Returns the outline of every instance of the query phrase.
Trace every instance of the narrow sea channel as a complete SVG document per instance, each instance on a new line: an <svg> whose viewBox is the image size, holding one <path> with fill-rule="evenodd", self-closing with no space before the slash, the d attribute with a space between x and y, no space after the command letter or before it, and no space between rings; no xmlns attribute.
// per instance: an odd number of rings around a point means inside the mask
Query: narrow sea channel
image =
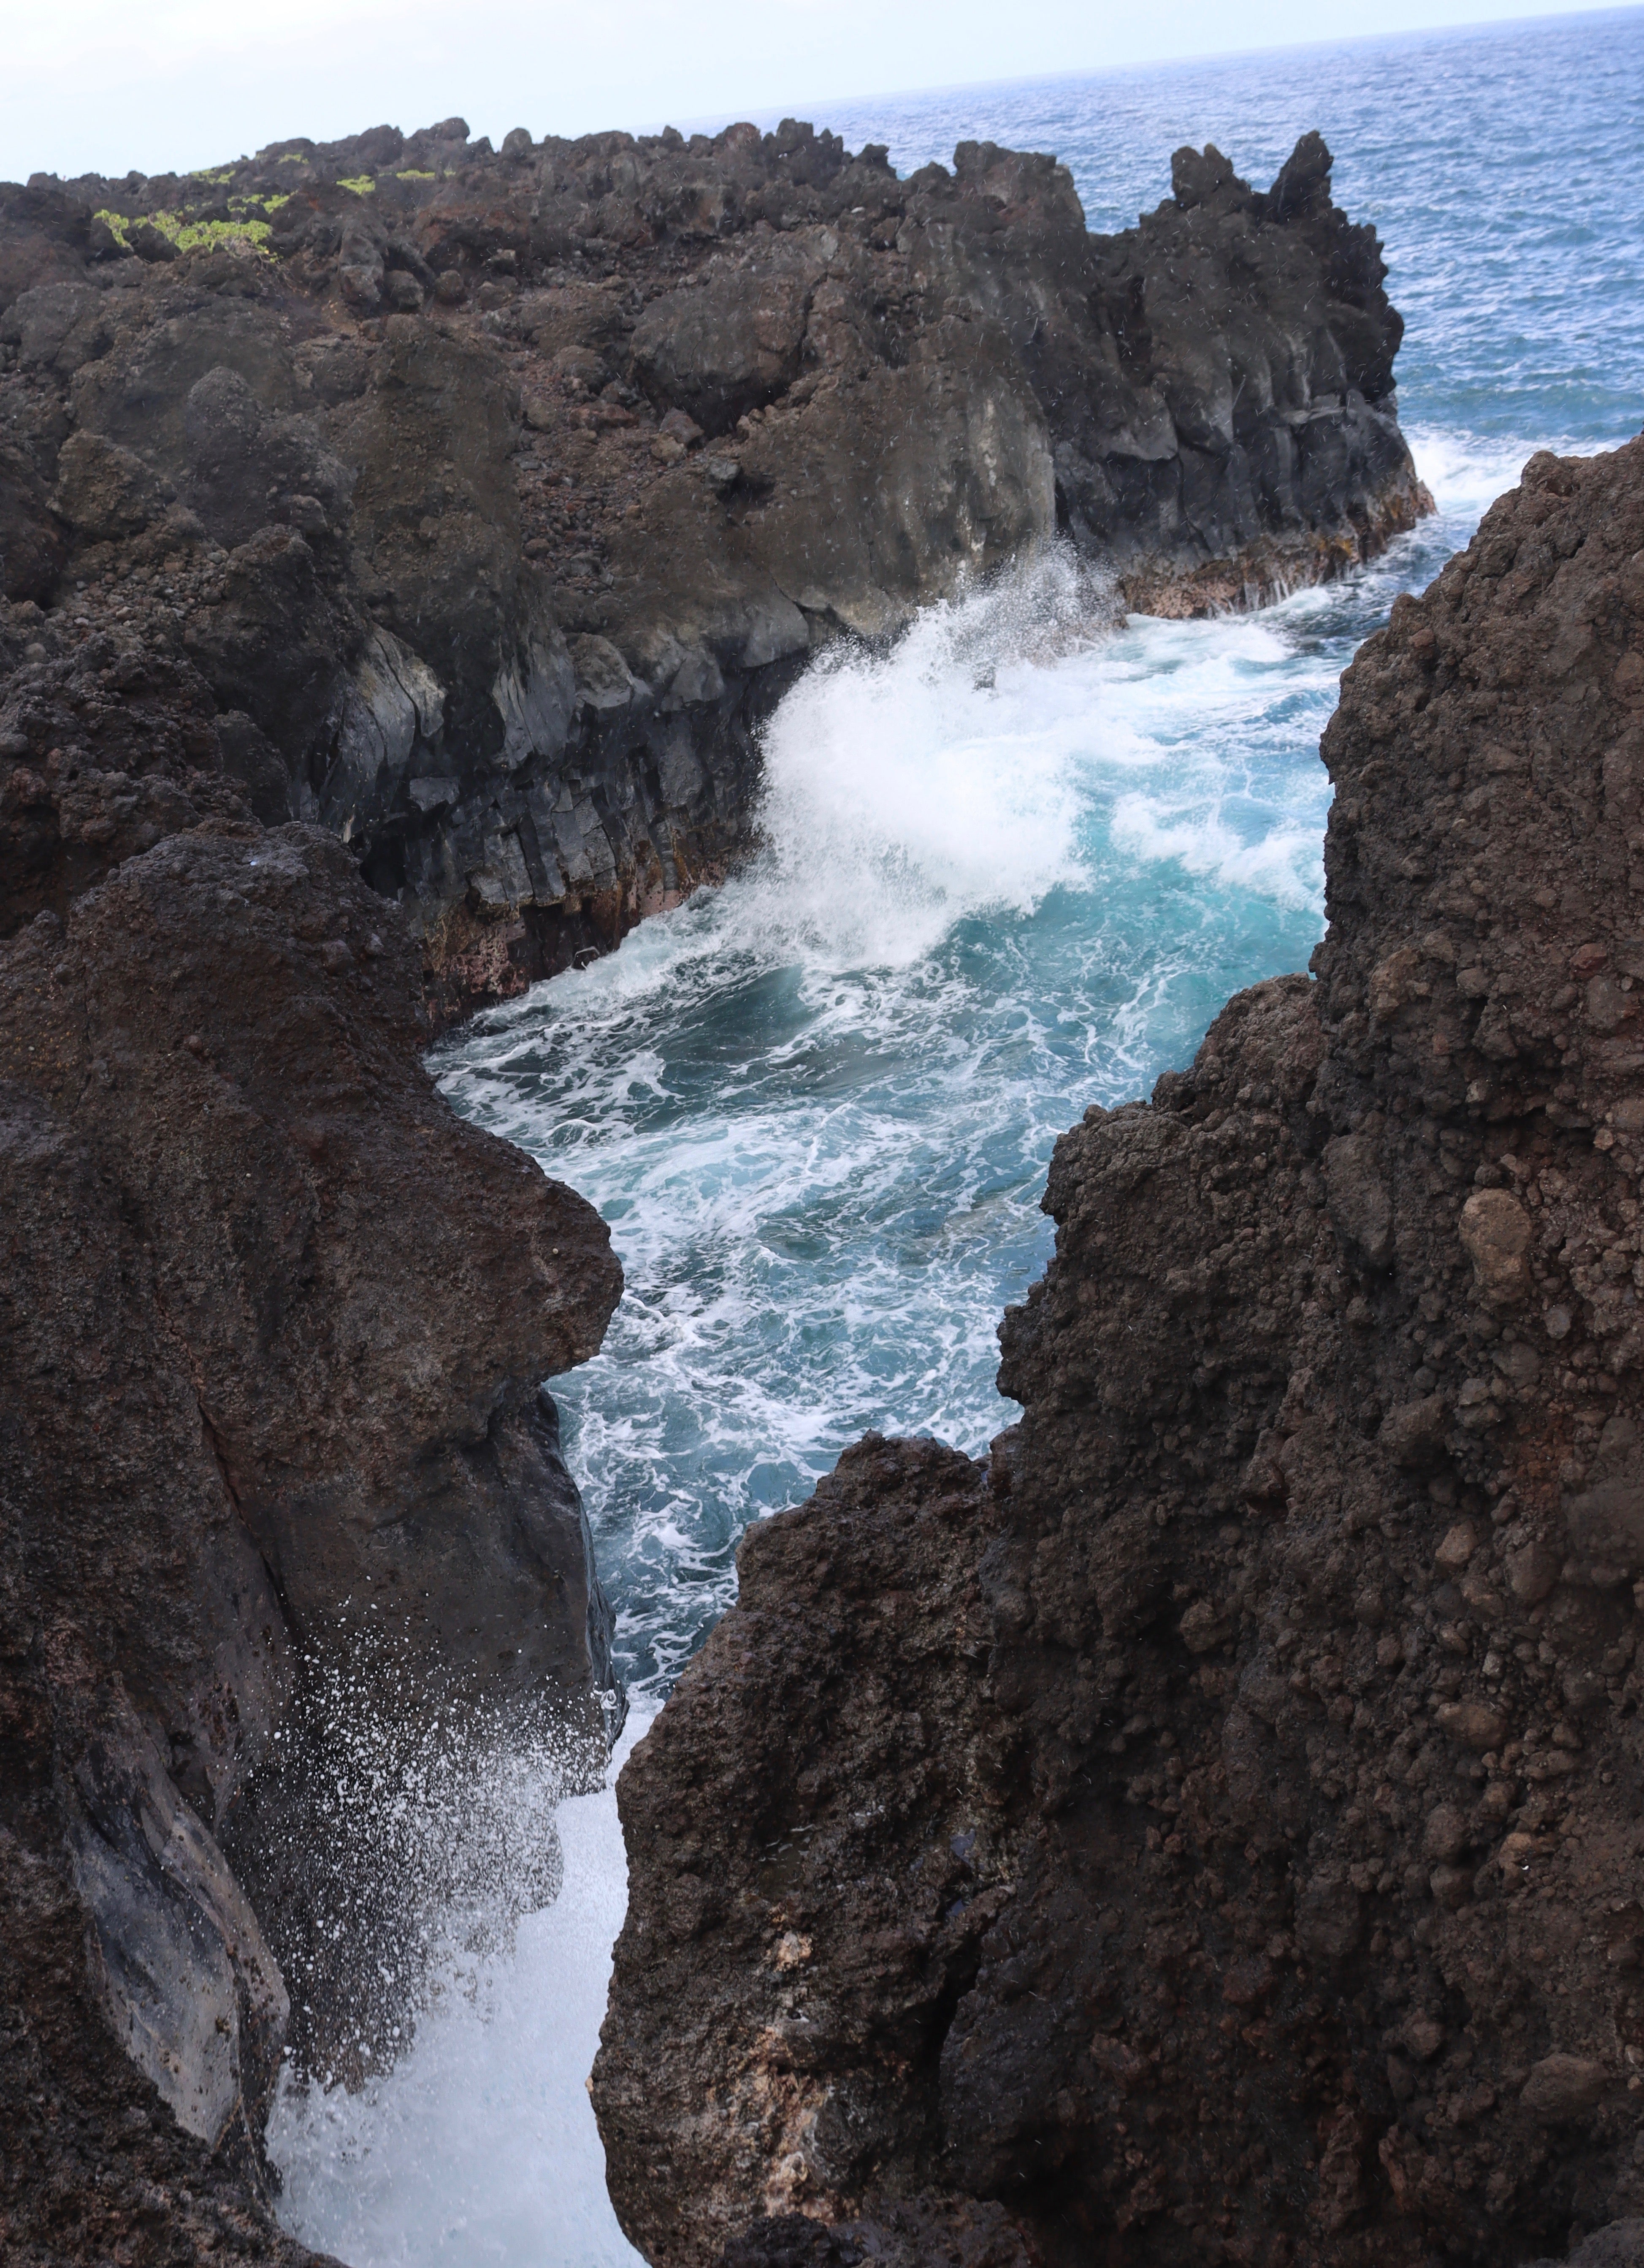
<svg viewBox="0 0 1644 2268"><path fill-rule="evenodd" d="M1369 570L1252 616L1086 634L1080 578L1055 556L922 619L889 656L826 659L794 689L767 733L767 854L726 887L645 926L615 954L478 1020L440 1048L432 1066L454 1108L522 1145L600 1207L624 1263L628 1288L600 1357L554 1387L617 1615L620 1660L642 1725L735 1593L734 1544L748 1521L798 1499L862 1431L929 1432L975 1451L1015 1415L994 1389L995 1321L1044 1266L1051 1229L1038 1207L1052 1144L1087 1104L1145 1093L1160 1069L1185 1061L1230 991L1306 961L1324 924L1321 841L1330 792L1316 751L1342 668L1401 590L1422 588L1533 450L1614 446L1644 423L1644 11L846 107L818 118L907 168L971 136L1057 151L1072 167L1093 227L1117 227L1166 193L1171 149L1213 139L1264 185L1303 129L1318 125L1337 154L1337 199L1381 230L1408 335L1400 362L1402 419L1440 513ZM584 2090L624 1890L620 1840L608 1795L562 1805L563 1893L421 2019L412 2051L361 2096L284 2094L271 2134L291 2229L361 2268L439 2262L584 2268L636 2259L615 2227Z"/></svg>

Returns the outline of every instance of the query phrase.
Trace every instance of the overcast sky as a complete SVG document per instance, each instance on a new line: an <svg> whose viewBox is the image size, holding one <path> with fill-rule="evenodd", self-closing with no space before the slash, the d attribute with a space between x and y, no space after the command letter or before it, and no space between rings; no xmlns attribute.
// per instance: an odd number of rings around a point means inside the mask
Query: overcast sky
<svg viewBox="0 0 1644 2268"><path fill-rule="evenodd" d="M771 119L789 110L824 125L832 100L1306 42L1464 23L1581 11L1530 0L1334 0L1327 17L1313 0L1229 6L1219 0L276 0L236 8L218 0L5 0L0 48L0 179L24 180L33 172L187 171L296 134L325 140L385 122L409 129L458 114L495 144L516 124L537 135Z"/></svg>

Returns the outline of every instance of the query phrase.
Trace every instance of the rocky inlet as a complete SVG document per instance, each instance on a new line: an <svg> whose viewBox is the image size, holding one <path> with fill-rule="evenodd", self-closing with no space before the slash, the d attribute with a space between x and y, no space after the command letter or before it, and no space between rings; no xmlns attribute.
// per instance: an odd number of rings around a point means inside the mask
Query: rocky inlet
<svg viewBox="0 0 1644 2268"><path fill-rule="evenodd" d="M381 1915L319 1907L314 1778L349 1768L316 1697L338 1674L386 1740L416 1741L442 1712L559 1744L571 1781L601 1765L615 1714L605 1609L543 1383L598 1347L621 1278L592 1209L444 1108L417 1059L443 1022L615 940L751 842L763 714L822 646L870 638L1060 533L1105 595L1170 613L1249 601L1366 558L1426 507L1393 411L1394 313L1375 235L1336 210L1317 136L1259 193L1213 150L1177 153L1172 198L1123 236L1093 237L1055 160L972 144L909 179L807 127L488 147L460 123L288 144L188 180L37 180L0 190L0 2250L18 2263L298 2260L272 2220L262 2124L281 2054L357 2076L394 2036L356 1998ZM749 1543L744 1600L627 1782L637 1884L599 2095L621 2209L657 2261L821 2243L847 2221L1020 2248L1105 2224L1230 2244L1329 2214L1391 2245L1389 2196L1473 2239L1493 2213L1621 2197L1626 2073L1592 2031L1585 1938L1545 1943L1567 1991L1552 2027L1516 1960L1489 1970L1503 2014L1463 2017L1450 1948L1516 1882L1489 1837L1499 1810L1530 1867L1582 1867L1630 1676L1624 1210L1630 972L1594 785L1544 784L1536 703L1556 659L1582 763L1614 799L1607 740L1630 585L1617 545L1632 491L1552 467L1459 575L1361 664L1336 747L1338 961L1233 1009L1169 1099L1070 1138L1052 1187L1075 1236L1009 1344L1030 1418L987 1475L937 1450L870 1444L805 1513ZM1454 823L1442 837L1405 733L1442 734ZM1478 1182L1465 1230L1481 1290L1451 1316L1450 1198ZM1494 910L1533 882L1555 893L1522 967ZM1215 2073L1227 2082L1191 2168L1170 2139ZM1545 2119L1569 2116L1591 2146L1530 2181ZM1543 795L1566 835L1506 847ZM1560 1488L1591 1530L1559 1557ZM1488 638L1493 708L1464 712Z"/></svg>
<svg viewBox="0 0 1644 2268"><path fill-rule="evenodd" d="M853 2262L1517 2262L1600 2228L1573 2260L1631 2264L1644 2242L1644 1765L1641 1762L1643 1120L1644 442L1590 461L1538 456L1435 584L1359 650L1322 747L1336 791L1326 844L1330 926L1313 968L1237 997L1149 1102L1091 1111L1058 1145L1045 1201L1058 1237L1047 1275L1002 1322L1001 1385L1025 1410L981 1465L928 1441L863 1440L804 1507L752 1528L740 1550L741 1593L621 1778L633 1888L594 2088L622 2222L658 2268Z"/></svg>

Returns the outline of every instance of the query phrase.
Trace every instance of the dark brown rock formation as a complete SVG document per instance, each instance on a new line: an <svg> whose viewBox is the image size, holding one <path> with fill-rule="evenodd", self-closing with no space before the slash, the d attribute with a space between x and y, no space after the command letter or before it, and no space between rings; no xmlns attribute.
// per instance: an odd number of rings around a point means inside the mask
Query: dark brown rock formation
<svg viewBox="0 0 1644 2268"><path fill-rule="evenodd" d="M1550 2251L1644 2208L1643 1452L1644 942L1644 441L1587 463L1538 457L1431 588L1360 649L1323 747L1337 790L1327 843L1331 926L1314 968L1238 997L1150 1103L1090 1112L1058 1145L1046 1200L1059 1233L1047 1276L1003 1322L1002 1387L1025 1406L984 1468L928 1443L863 1442L804 1507L749 1531L740 1594L622 1778L633 1887L595 2088L620 2215L658 2268L851 2259L1504 2264ZM1636 2259L1637 2220L1576 2257Z"/></svg>
<svg viewBox="0 0 1644 2268"><path fill-rule="evenodd" d="M569 1753L605 1751L607 1632L582 1513L539 1381L596 1348L621 1282L602 1222L517 1152L454 1118L417 1063L427 1033L417 945L334 836L296 824L262 828L224 762L248 740L187 666L140 663L93 639L70 662L26 666L4 712L13 750L0 867L18 924L0 954L0 2250L9 2263L297 2258L259 2205L262 2124L290 2012L280 1960L304 1918L263 1891L278 1870L276 1806L234 1870L221 1841L292 1718L293 1690L341 1660L380 1721L415 1727L436 1704L560 1729Z"/></svg>
<svg viewBox="0 0 1644 2268"><path fill-rule="evenodd" d="M373 886L412 913L442 1015L519 988L721 872L752 839L759 722L818 644L893 630L918 607L1061 534L1120 579L1130 603L1172 613L1248 600L1368 556L1425 505L1395 417L1392 370L1402 325L1386 300L1377 239L1330 202L1328 151L1307 136L1268 193L1253 192L1214 150L1177 153L1171 199L1122 236L1091 236L1065 167L977 143L901 181L883 156L789 122L777 133L472 144L453 120L408 139L386 128L334 146L292 141L204 178L36 182L0 195L0 664L68 659L86 634L196 672L219 710L244 719L236 763L259 817L312 821L347 841Z"/></svg>

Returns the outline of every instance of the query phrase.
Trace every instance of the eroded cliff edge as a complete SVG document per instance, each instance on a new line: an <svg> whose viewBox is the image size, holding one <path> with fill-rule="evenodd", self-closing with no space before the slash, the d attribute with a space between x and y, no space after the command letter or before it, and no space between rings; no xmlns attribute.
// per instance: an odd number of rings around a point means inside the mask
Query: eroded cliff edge
<svg viewBox="0 0 1644 2268"><path fill-rule="evenodd" d="M40 864L52 901L0 946L0 2253L22 2264L305 2258L269 2219L262 2129L284 2044L370 2058L373 2008L358 1999L369 1915L348 1911L319 1970L302 1869L339 1854L299 1849L307 1774L350 1769L302 1696L334 1667L387 1744L415 1742L437 1712L558 1742L573 1777L602 1764L612 1721L607 1615L543 1380L595 1351L621 1286L607 1231L591 1207L509 1145L456 1119L419 1064L427 1029L417 944L333 836L294 823L265 830L237 802L204 687L188 673L130 661L93 639L76 662L35 672L37 714L99 733L106 768L71 831L73 868ZM224 1842L248 1787L263 1786L256 1832L231 1867Z"/></svg>
<svg viewBox="0 0 1644 2268"><path fill-rule="evenodd" d="M1025 1407L984 1467L929 1442L863 1441L805 1506L749 1530L740 1594L621 1778L632 1889L594 2088L620 2218L658 2268L822 2261L1514 2263L1644 2209L1644 1660L1637 1646L1644 1573L1644 441L1589 462L1538 457L1431 588L1360 649L1322 747L1336 788L1326 849L1331 925L1314 968L1238 996L1149 1103L1090 1112L1057 1146L1046 1200L1059 1232L1047 1276L1003 1322L1002 1386Z"/></svg>
<svg viewBox="0 0 1644 2268"><path fill-rule="evenodd" d="M87 636L196 666L226 724L223 746L260 818L315 822L349 843L371 884L411 916L442 1016L519 989L723 870L753 829L759 724L811 653L840 636L883 637L925 605L1058 534L1118 578L1127 604L1171 613L1247 601L1366 557L1427 504L1397 423L1393 364L1401 333L1376 236L1332 203L1329 151L1307 135L1267 192L1252 190L1214 149L1176 153L1171 199L1120 235L1091 235L1064 166L979 143L900 180L884 157L789 121L778 132L473 143L457 119L408 137L388 127L328 146L291 140L202 176L32 182L0 193L0 666L69 659ZM0 795L0 837L73 836L76 749L33 747L16 686L0 693L0 755L29 760Z"/></svg>

